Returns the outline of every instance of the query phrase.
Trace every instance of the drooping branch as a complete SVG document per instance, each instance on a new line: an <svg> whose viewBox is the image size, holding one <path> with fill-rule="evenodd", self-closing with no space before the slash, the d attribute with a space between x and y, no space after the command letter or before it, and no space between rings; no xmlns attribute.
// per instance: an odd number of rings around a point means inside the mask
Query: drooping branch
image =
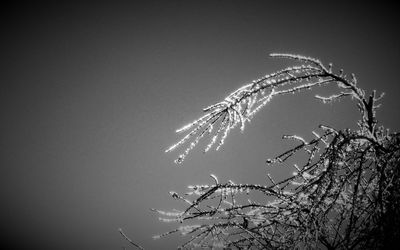
<svg viewBox="0 0 400 250"><path fill-rule="evenodd" d="M238 126L243 131L247 123L253 118L255 114L271 101L273 97L286 94L299 92L319 86L336 83L340 90L339 94L335 94L328 97L322 97L317 95L316 97L324 102L330 102L345 96L350 96L358 100L358 104L362 114L362 120L367 122L361 124L368 124L367 129L369 136L374 137L375 135L374 129L376 124L375 111L377 106L373 104L380 98L375 98L375 94L366 101L364 91L357 87L357 80L354 74L348 80L341 70L339 74L332 73L331 63L327 69L319 60L313 58L289 54L275 54L270 55L271 57L291 59L303 63L302 65L298 66L289 67L263 77L243 86L229 94L223 101L210 106L203 110L206 114L194 121L184 126L176 131L178 133L189 131L182 139L167 149L166 152L172 151L185 144L189 144L176 160L175 163L182 163L191 150L198 144L201 139L213 133L209 142L205 148L204 153L208 151L215 146L217 151L223 144L230 131Z"/></svg>

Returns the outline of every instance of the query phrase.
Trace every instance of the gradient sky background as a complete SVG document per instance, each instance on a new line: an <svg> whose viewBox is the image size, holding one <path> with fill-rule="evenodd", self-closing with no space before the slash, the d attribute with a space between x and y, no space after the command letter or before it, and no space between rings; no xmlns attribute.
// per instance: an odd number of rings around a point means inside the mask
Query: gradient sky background
<svg viewBox="0 0 400 250"><path fill-rule="evenodd" d="M276 98L256 116L243 134L236 131L228 138L222 150L203 155L199 147L187 159L182 167L172 163L178 153L165 154L164 150L180 138L174 130L200 116L202 108L221 100L227 94L247 82L288 65L290 61L267 58L270 52L288 52L317 57L326 63L333 62L335 69L344 68L347 73L356 72L360 86L369 91L387 92L377 119L387 127L396 130L400 129L398 64L400 53L399 26L396 8L390 5L344 4L329 1L276 4L271 1L160 1L93 3L55 3L3 6L1 28L2 69L0 91L0 146L1 175L0 189L2 204L0 208L1 245L10 245L11 249L119 249L128 245L120 236L117 230L121 226L130 237L148 249L172 249L179 243L180 237L153 241L152 235L173 229L174 225L160 223L150 208L170 209L183 207L169 196L168 191L185 192L188 184L211 183L210 173L216 174L221 181L266 183L265 160L292 145L281 140L281 135L296 133L309 139L312 130L322 123L340 128L354 127L358 117L355 103L347 100L325 106L311 97L316 93L327 93L322 89L294 96ZM278 169L269 169L278 180L284 174Z"/></svg>

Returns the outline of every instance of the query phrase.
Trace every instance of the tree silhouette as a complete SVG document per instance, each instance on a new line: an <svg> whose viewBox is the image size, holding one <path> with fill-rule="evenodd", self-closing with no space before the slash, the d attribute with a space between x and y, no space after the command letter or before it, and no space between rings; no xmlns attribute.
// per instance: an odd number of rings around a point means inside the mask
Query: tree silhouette
<svg viewBox="0 0 400 250"><path fill-rule="evenodd" d="M368 96L357 84L357 80L354 74L348 76L341 70L335 73L330 63L327 67L316 59L299 55L285 54L270 54L275 58L284 58L296 61L301 65L289 67L265 76L241 87L230 94L221 102L204 109L205 114L191 123L177 130L178 134L187 131L186 136L165 151L170 152L184 145L188 145L179 155L175 162L180 165L201 139L208 137L209 141L204 151L214 148L218 150L231 130L239 126L241 131L257 112L275 97L333 84L337 86L338 92L328 96L315 96L324 103L329 103L347 96L354 100L361 115L355 130L345 129L341 130L325 125L319 125L317 131L312 131L314 139L308 141L296 135L286 135L282 138L294 141L294 147L266 161L269 166L276 165L293 168L293 175L279 180L268 174L269 185L247 184L238 184L231 181L221 183L215 175L211 175L213 182L208 185L189 185L189 192L183 195L171 191L172 198L187 204L184 210L163 211L154 209L159 214L162 221L183 223L176 229L154 237L159 238L178 232L188 239L180 248L271 249L359 249L363 248L380 249L387 247L400 238L400 172L399 167L400 151L399 134L390 132L382 126L378 126L376 116L379 101L383 95L377 96L375 90Z"/></svg>

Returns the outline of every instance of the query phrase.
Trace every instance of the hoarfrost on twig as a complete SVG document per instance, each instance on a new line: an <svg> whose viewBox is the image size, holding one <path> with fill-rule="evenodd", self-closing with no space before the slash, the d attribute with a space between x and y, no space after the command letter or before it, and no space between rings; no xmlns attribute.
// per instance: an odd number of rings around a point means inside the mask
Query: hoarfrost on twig
<svg viewBox="0 0 400 250"><path fill-rule="evenodd" d="M264 76L245 85L232 92L221 102L209 106L203 109L206 114L175 131L178 133L189 131L182 139L168 148L166 152L175 150L184 144L189 143L189 145L179 156L175 161L178 164L182 163L191 150L198 144L201 139L212 133L215 126L219 128L211 136L209 143L205 147L204 152L208 152L213 146L217 151L223 145L230 131L238 126L242 132L245 128L245 124L250 122L254 115L270 102L272 98L276 96L308 90L317 86L321 86L332 83L337 83L339 87L346 90L328 97L322 97L317 95L316 97L326 103L349 95L354 97L361 102L363 98L364 93L355 86L356 82L354 74L351 80L347 80L343 74L337 75L333 74L330 65L327 69L318 59L292 54L273 53L269 56L276 58L286 58L300 62L303 65L289 67Z"/></svg>

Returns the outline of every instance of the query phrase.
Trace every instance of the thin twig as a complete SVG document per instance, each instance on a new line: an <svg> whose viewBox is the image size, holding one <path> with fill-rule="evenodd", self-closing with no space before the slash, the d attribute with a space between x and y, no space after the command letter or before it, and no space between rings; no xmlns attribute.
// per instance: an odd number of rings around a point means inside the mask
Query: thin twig
<svg viewBox="0 0 400 250"><path fill-rule="evenodd" d="M123 231L120 227L119 229L118 229L120 233L129 243L137 248L138 248L142 250L143 250L145 249L141 246L132 241Z"/></svg>

